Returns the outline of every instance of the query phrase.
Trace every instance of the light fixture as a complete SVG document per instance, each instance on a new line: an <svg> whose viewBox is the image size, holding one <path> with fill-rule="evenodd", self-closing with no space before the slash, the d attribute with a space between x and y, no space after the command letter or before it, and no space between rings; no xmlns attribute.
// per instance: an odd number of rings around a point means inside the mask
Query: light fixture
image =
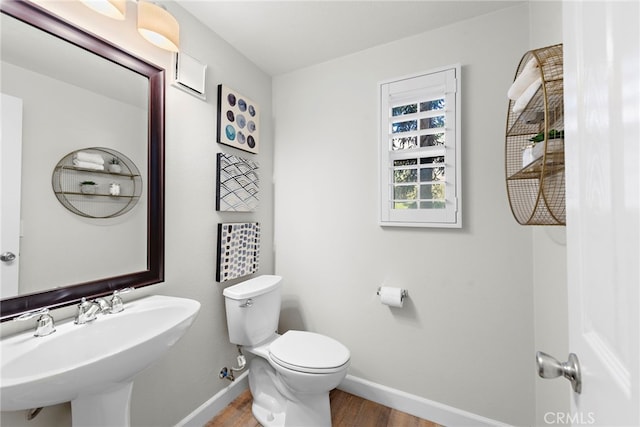
<svg viewBox="0 0 640 427"><path fill-rule="evenodd" d="M125 16L126 6L126 0L82 0L82 3L95 11L112 18L120 20L124 20Z"/></svg>
<svg viewBox="0 0 640 427"><path fill-rule="evenodd" d="M161 5L151 2L143 0L135 0L138 4L137 30L149 42L163 49L175 52L179 52L179 25L176 19ZM126 0L81 0L83 4L95 11L115 19L122 20L125 18L126 5Z"/></svg>
<svg viewBox="0 0 640 427"><path fill-rule="evenodd" d="M179 52L179 25L177 21L169 12L159 5L143 0L138 0L138 16L137 27L140 34L149 42L163 49L175 52Z"/></svg>

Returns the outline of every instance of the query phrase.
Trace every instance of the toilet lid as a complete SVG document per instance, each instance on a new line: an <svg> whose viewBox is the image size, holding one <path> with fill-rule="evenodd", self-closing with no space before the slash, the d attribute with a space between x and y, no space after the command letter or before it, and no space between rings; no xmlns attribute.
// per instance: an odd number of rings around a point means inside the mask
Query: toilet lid
<svg viewBox="0 0 640 427"><path fill-rule="evenodd" d="M350 358L350 353L348 349L339 342L329 337L319 334L303 331L292 331L287 332L277 339L270 345L269 350L270 356L273 361L284 367L298 371L320 373L334 371L348 362Z"/></svg>

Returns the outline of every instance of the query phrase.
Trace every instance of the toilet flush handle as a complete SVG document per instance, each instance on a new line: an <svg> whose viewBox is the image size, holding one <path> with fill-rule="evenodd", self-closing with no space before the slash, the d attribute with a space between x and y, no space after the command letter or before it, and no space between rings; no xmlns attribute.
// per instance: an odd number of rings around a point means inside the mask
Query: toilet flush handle
<svg viewBox="0 0 640 427"><path fill-rule="evenodd" d="M253 300L250 298L249 297L246 301L239 306L239 307L244 308L249 308L253 306Z"/></svg>

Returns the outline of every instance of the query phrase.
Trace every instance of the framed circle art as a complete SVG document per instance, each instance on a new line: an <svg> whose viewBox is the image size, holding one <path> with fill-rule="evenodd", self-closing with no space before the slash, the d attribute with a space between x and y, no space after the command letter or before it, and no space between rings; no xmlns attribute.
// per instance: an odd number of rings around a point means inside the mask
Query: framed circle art
<svg viewBox="0 0 640 427"><path fill-rule="evenodd" d="M255 102L243 95L224 85L218 85L218 119L217 138L219 143L252 153L257 154L259 151L259 118L260 114L258 106Z"/></svg>

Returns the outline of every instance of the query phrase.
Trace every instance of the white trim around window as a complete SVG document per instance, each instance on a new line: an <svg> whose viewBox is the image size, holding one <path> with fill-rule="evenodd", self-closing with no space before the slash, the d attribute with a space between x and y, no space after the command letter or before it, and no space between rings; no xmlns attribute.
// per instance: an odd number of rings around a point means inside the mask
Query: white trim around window
<svg viewBox="0 0 640 427"><path fill-rule="evenodd" d="M460 65L454 65L410 76L379 82L379 105L380 119L379 136L380 226L402 226L458 228L462 227L461 214L461 168L460 101L461 97L460 82Z"/></svg>

